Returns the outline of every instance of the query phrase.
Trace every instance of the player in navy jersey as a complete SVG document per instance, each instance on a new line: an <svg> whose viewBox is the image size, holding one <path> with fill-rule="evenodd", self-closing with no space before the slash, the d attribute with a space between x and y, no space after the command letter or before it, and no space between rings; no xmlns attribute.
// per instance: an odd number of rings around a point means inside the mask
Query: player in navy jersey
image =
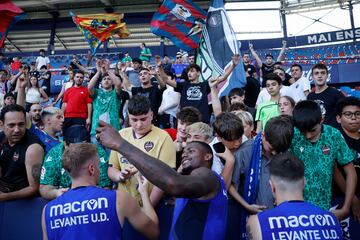
<svg viewBox="0 0 360 240"><path fill-rule="evenodd" d="M97 130L98 137L101 143L105 146L119 152L145 176L152 183L167 193L177 197L175 206L173 219L169 239L208 239L213 240L225 239L225 234L227 214L227 203L226 188L224 182L220 176L211 170L213 157L211 148L207 143L194 141L187 144L183 152L181 166L183 174L179 174L164 163L152 157L138 149L123 139L113 127L101 121ZM233 167L230 163L226 162L224 169L228 169Z"/></svg>
<svg viewBox="0 0 360 240"><path fill-rule="evenodd" d="M42 221L43 239L101 239L122 240L122 228L126 217L134 228L150 239L157 239L159 233L157 216L150 202L147 182L139 178L139 191L141 195L143 203L142 211L136 201L125 192L102 189L95 187L100 178L99 159L96 147L89 143L80 143L69 146L65 151L63 155L62 161L64 169L69 172L72 182L71 189L59 197L53 200L46 205L43 210Z"/></svg>
<svg viewBox="0 0 360 240"><path fill-rule="evenodd" d="M270 163L270 183L277 207L273 209L259 213L259 214L250 216L247 223L247 229L248 239L338 239L342 239L342 234L340 226L335 216L330 212L322 209L314 205L304 201L303 190L305 185L304 172L304 163L288 152L275 156Z"/></svg>

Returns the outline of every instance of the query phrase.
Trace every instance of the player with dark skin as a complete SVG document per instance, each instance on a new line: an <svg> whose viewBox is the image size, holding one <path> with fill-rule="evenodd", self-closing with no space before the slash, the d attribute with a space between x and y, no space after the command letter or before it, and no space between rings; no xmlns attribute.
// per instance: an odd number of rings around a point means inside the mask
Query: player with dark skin
<svg viewBox="0 0 360 240"><path fill-rule="evenodd" d="M151 182L166 192L176 197L193 198L209 199L216 195L220 185L215 173L211 171L211 165L212 155L205 153L200 144L196 142L188 143L182 156L182 174L178 173L164 163L152 157L133 146L121 137L116 130L109 125L101 121L97 130L97 137L102 144L107 147L119 152L125 157Z"/></svg>

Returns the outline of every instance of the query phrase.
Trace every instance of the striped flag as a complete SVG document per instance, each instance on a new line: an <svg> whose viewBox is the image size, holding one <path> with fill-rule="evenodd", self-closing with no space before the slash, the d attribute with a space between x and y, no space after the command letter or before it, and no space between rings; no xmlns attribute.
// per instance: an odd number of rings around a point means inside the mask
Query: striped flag
<svg viewBox="0 0 360 240"><path fill-rule="evenodd" d="M240 54L240 47L233 29L232 28L224 6L223 0L213 0L213 1L208 11L206 23L202 32L202 37L198 51L196 63L200 66L202 70L200 78L200 81L207 81L212 77L216 77L223 74L227 68L232 65L232 56L235 54ZM229 91L234 88L238 87L240 88L246 86L246 77L243 65L242 58L240 64L239 63L225 82L219 84L219 95L224 96L228 95Z"/></svg>
<svg viewBox="0 0 360 240"><path fill-rule="evenodd" d="M18 21L25 17L26 15L23 11L23 10L16 6L13 2L9 0L0 1L0 47L3 47L4 42L6 38L8 32L11 27Z"/></svg>
<svg viewBox="0 0 360 240"><path fill-rule="evenodd" d="M83 34L85 38L88 42L90 46L91 52L95 55L97 50L103 42L110 38L113 35L117 34L121 38L127 38L130 34L126 27L126 23L122 22L123 14L114 13L110 14L96 14L80 15L76 15L71 12L70 13L74 22Z"/></svg>
<svg viewBox="0 0 360 240"><path fill-rule="evenodd" d="M165 0L158 10L154 15L151 22L151 32L158 36L165 37L169 39L178 47L183 50L187 51L198 48L198 44L200 40L202 28L205 22L206 16L206 12L197 6L190 0Z"/></svg>

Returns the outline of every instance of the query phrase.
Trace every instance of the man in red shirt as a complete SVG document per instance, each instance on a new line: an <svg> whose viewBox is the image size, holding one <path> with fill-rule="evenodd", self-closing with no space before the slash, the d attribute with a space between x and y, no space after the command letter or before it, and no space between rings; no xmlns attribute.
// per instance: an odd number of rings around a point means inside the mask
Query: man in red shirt
<svg viewBox="0 0 360 240"><path fill-rule="evenodd" d="M92 106L92 100L89 93L88 88L82 85L84 77L84 72L78 71L74 77L74 86L66 90L64 96L63 100L62 109L64 113L64 118L65 116L63 131L65 131L69 127L73 125L82 125L86 126L88 130L91 124Z"/></svg>

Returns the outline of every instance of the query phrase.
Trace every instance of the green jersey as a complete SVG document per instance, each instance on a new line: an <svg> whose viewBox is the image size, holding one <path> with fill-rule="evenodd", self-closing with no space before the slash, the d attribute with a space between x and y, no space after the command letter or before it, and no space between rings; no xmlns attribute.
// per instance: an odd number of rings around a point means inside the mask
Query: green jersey
<svg viewBox="0 0 360 240"><path fill-rule="evenodd" d="M291 150L298 158L304 162L305 168L305 175L306 183L304 191L304 199L326 210L330 210L330 204L332 193L332 189L333 169L335 161L341 165L345 165L351 163L355 158L354 154L348 147L341 133L336 129L327 125L322 125L322 131L318 140L314 143L307 140L303 134L295 127L294 137L292 141Z"/></svg>
<svg viewBox="0 0 360 240"><path fill-rule="evenodd" d="M110 119L110 123L116 130L120 130L119 115L119 113L121 105L121 98L120 94L117 94L115 88L110 91L106 91L102 89L95 89L93 96L92 94L93 102L93 109L92 122L90 134L95 136L96 132L96 128L98 127L99 118L100 116L108 111Z"/></svg>
<svg viewBox="0 0 360 240"><path fill-rule="evenodd" d="M41 185L50 185L55 186L61 188L69 188L71 185L71 180L69 175L67 171L63 168L62 163L62 158L64 147L64 143L60 143L54 147L49 151L44 160L41 171L40 182ZM100 178L98 186L103 187L112 187L112 181L108 177L107 173L108 165L108 158L106 153L101 147L97 147L97 151L100 159L99 168L100 166Z"/></svg>

